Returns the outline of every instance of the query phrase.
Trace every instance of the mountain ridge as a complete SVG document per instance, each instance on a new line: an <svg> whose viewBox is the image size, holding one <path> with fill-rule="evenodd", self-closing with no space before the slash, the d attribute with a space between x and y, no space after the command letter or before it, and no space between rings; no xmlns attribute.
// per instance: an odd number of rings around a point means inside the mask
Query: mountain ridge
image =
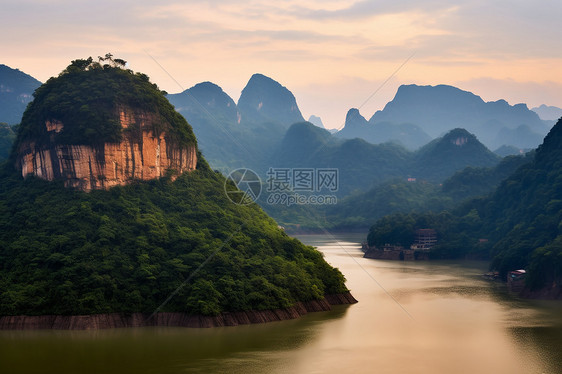
<svg viewBox="0 0 562 374"><path fill-rule="evenodd" d="M40 86L41 82L29 75L23 72L18 69L14 69L3 64L0 64L0 122L4 122L13 125L19 123L27 105L32 99L32 95L36 88Z"/></svg>
<svg viewBox="0 0 562 374"><path fill-rule="evenodd" d="M369 122L413 123L419 126L432 137L440 136L441 134L454 128L464 128L477 135L480 140L493 150L504 144L498 144L497 134L502 128L513 129L521 125L527 125L533 132L543 136L547 133L549 126L524 104L509 105L504 99L486 102L479 96L450 85L422 86L413 84L400 86L393 100L386 104L383 110L378 111L370 118Z"/></svg>

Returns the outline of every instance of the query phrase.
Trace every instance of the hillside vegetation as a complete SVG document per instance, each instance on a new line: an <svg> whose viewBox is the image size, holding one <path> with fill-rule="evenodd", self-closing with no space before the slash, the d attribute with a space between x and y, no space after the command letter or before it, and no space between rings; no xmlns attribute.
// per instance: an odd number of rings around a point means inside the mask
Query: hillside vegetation
<svg viewBox="0 0 562 374"><path fill-rule="evenodd" d="M325 295L346 292L343 275L324 261L320 252L289 237L255 204L244 206L231 203L225 191L237 189L219 173L212 170L199 152L196 170L184 173L172 181L171 177L142 181L88 193L64 187L62 179L51 182L31 177L23 179L11 162L0 166L0 315L75 315L117 312L122 313L169 311L216 316L222 312L286 308L298 302L323 299ZM35 101L28 107L18 133L18 143L31 137L39 142L50 135L45 132L45 120L61 120L66 126L57 141L63 144L96 144L118 140L123 130L116 119L116 107L126 105L142 111L155 120L154 131L166 130L179 141L195 144L196 140L187 122L167 101L163 92L144 75L123 69L124 61L111 58L109 64L94 63L89 59L75 61L56 78L52 78L35 92Z"/></svg>
<svg viewBox="0 0 562 374"><path fill-rule="evenodd" d="M386 216L370 228L368 240L371 245L379 245L383 243L400 243L406 245L411 244L413 228L434 228L438 232L439 244L432 249L432 257L456 257L471 256L492 257L491 268L497 269L503 277L510 270L525 268L529 271L527 279L528 285L531 289L539 289L559 284L562 279L562 215L562 121L558 121L534 155L532 161L518 168L516 172L503 181L491 195L469 201L449 212Z"/></svg>

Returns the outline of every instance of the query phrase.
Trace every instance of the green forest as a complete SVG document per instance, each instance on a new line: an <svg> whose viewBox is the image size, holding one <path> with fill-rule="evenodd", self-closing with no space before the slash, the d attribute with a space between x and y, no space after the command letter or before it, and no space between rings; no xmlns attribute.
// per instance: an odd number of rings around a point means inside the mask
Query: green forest
<svg viewBox="0 0 562 374"><path fill-rule="evenodd" d="M524 155L504 157L499 164L494 167L469 167L457 172L440 184L429 182L424 180L409 182L402 178L394 178L381 183L365 192L356 192L339 199L335 205L296 205L290 206L267 204L268 192L263 192L258 203L274 218L289 231L311 231L316 232L324 228L339 231L367 229L377 220L387 215L395 213L408 213L437 212L454 209L468 199L492 193L499 184L519 167L531 161L535 152L530 152ZM298 226L293 222L299 222Z"/></svg>
<svg viewBox="0 0 562 374"><path fill-rule="evenodd" d="M289 237L256 205L242 206L231 203L224 192L224 177L213 171L202 160L195 171L181 176L173 182L166 178L88 193L64 188L61 182L48 182L33 178L23 179L4 163L0 180L0 315L83 314L118 312L152 312L210 256L216 253L162 310L212 315L227 311L258 310L289 307L298 301L321 299L324 295L346 292L343 275L324 261L320 252Z"/></svg>
<svg viewBox="0 0 562 374"><path fill-rule="evenodd" d="M16 136L13 127L5 123L0 123L0 161L4 160L8 158L10 154L12 146Z"/></svg>
<svg viewBox="0 0 562 374"><path fill-rule="evenodd" d="M117 312L121 313L171 311L214 316L222 312L286 308L300 301L323 299L325 295L346 292L344 276L325 262L320 252L288 236L255 204L244 206L233 204L224 190L235 189L220 173L213 171L199 152L197 169L172 180L171 176L149 181L136 181L128 185L88 193L64 187L64 180L47 181L32 177L22 178L11 160L0 165L0 315L75 315ZM124 69L125 61L106 56L97 63L91 58L73 61L58 77L50 79L35 92L35 100L28 106L18 130L16 146L26 140L53 142L43 124L48 120L61 120L66 126L55 136L55 144L95 144L118 141L123 134L116 109L121 104L156 115L155 132L163 131L180 143L197 144L191 127L166 99L165 94L143 74Z"/></svg>
<svg viewBox="0 0 562 374"><path fill-rule="evenodd" d="M491 259L491 269L499 271L503 278L508 271L523 268L528 270L527 283L530 288L535 290L560 282L562 277L562 121L559 121L548 134L543 143L536 151L529 162L521 166L498 186L490 195L472 199L451 210L431 213L394 214L380 219L370 229L368 237L369 245L380 245L387 243L410 245L413 241L413 230L420 228L432 228L437 231L439 244L432 248L431 257L436 258L448 258L471 257Z"/></svg>

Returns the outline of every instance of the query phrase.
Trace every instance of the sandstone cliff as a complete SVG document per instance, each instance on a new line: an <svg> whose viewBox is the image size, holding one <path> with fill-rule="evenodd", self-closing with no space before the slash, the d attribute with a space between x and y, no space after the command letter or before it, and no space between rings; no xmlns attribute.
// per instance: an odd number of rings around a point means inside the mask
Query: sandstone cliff
<svg viewBox="0 0 562 374"><path fill-rule="evenodd" d="M72 145L56 144L56 135L64 131L65 124L59 121L45 121L45 127L50 141L40 143L33 140L28 140L20 144L17 150L16 165L24 177L31 175L48 180L63 179L66 186L88 191L95 189L105 189L113 186L127 184L134 180L147 180L165 176L169 171L176 175L196 169L197 153L196 146L181 146L169 138L166 133L155 134L153 123L159 119L154 114L142 111L134 111L129 108L118 108L119 120L122 130L122 141L118 143L104 143L97 145Z"/></svg>

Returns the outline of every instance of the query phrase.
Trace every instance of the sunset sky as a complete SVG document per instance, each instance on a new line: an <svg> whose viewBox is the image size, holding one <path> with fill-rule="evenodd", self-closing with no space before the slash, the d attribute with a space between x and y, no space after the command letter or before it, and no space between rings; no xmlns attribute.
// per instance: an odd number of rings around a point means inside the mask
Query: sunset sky
<svg viewBox="0 0 562 374"><path fill-rule="evenodd" d="M293 92L305 119L312 114L320 116L328 128L342 127L348 108L360 106L409 58L399 71L360 109L367 119L393 97L399 84L449 84L478 94L486 101L504 98L511 104L525 102L531 107L542 104L562 106L562 2L558 0L528 1L461 0L453 2L425 0L365 1L279 1L249 0L188 1L106 0L91 1L69 0L20 0L2 3L0 17L3 27L1 63L21 70L43 81L60 72L74 59L111 53L129 62L129 67L147 74L162 88L171 93L179 92L203 81L211 81L219 85L236 101L251 75L258 72L275 79ZM158 63L174 78L168 76Z"/></svg>

